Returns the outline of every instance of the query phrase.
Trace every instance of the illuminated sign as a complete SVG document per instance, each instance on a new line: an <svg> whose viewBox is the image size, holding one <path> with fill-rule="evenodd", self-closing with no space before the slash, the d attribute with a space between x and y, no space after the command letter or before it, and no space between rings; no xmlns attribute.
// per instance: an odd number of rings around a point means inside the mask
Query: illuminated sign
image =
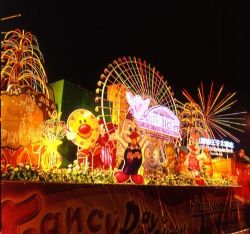
<svg viewBox="0 0 250 234"><path fill-rule="evenodd" d="M162 138L165 136L169 136L177 138L180 137L179 131L180 127L180 123L178 119L173 112L166 107L161 105L154 106L148 109L149 103L149 99L144 100L138 95L134 95L128 92L126 94L128 102L130 105L130 109L129 109L132 113L139 127L148 131L153 132L156 137L158 136Z"/></svg>
<svg viewBox="0 0 250 234"><path fill-rule="evenodd" d="M225 153L233 153L233 150L234 146L233 142L220 140L215 139L201 138L199 139L199 143L203 149L203 147L208 147L211 152L212 155L222 155L223 151Z"/></svg>

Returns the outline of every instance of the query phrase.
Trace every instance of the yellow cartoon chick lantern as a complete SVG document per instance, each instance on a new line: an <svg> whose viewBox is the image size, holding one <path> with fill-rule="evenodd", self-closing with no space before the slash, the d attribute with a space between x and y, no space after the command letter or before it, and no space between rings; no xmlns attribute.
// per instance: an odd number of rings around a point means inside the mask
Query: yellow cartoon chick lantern
<svg viewBox="0 0 250 234"><path fill-rule="evenodd" d="M98 139L100 133L98 120L95 115L91 112L87 110L83 109L77 109L70 114L67 121L67 126L68 130L67 137L70 140L81 149L88 149L95 144Z"/></svg>

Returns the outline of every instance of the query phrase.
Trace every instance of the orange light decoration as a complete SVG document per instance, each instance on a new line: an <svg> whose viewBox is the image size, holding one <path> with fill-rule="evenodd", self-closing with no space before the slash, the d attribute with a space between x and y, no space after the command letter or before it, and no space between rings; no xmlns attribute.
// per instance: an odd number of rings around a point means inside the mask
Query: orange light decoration
<svg viewBox="0 0 250 234"><path fill-rule="evenodd" d="M43 57L36 39L31 33L22 31L18 29L16 30L5 33L4 39L1 42L1 108L2 112L1 117L1 150L8 150L6 149L16 150L22 146L27 152L30 151L33 138L34 133L42 122L49 117L48 113L56 109L53 101L49 99L50 95L47 86L47 77L42 63L43 61Z"/></svg>
<svg viewBox="0 0 250 234"><path fill-rule="evenodd" d="M107 100L113 103L113 107L112 116L111 118L113 123L118 125L119 123L124 121L126 113L124 110L128 110L128 104L124 98L125 97L127 88L124 85L120 84L116 84L108 86L107 91Z"/></svg>
<svg viewBox="0 0 250 234"><path fill-rule="evenodd" d="M32 135L35 130L39 127L43 120L43 113L42 111L30 95L26 93L21 93L17 95L10 95L9 96L7 92L1 93L1 147L7 147L12 149L16 149L22 146L25 147L29 145L32 140Z"/></svg>
<svg viewBox="0 0 250 234"><path fill-rule="evenodd" d="M203 131L203 136L215 139L217 135L221 139L228 137L235 141L235 142L239 142L239 139L231 133L230 133L229 129L244 132L243 127L246 127L245 120L246 119L241 116L246 113L245 111L241 112L230 112L230 108L238 101L234 99L236 92L227 94L222 98L222 93L224 86L222 85L217 93L215 92L213 83L212 81L210 88L208 96L206 98L203 83L198 88L198 101L197 103L185 88L182 92L189 102L188 104L181 104L181 116L181 121L184 125L183 132L188 132L187 128L191 129L192 127L194 131ZM185 113L189 112L189 124L187 124L188 119ZM193 107L188 109L187 107Z"/></svg>
<svg viewBox="0 0 250 234"><path fill-rule="evenodd" d="M1 106L2 112L1 117L2 123L1 130L1 151L5 160L13 165L24 162L28 162L39 166L43 145L37 145L42 143L41 135L35 136L41 123L49 117L48 113L56 109L53 101L49 99L50 95L47 86L47 77L43 65L43 57L36 38L31 33L18 30L6 32L4 38L1 42ZM2 18L1 21L10 19L21 16L20 14L8 17ZM13 160L12 154L12 150L15 156Z"/></svg>
<svg viewBox="0 0 250 234"><path fill-rule="evenodd" d="M29 86L33 88L35 92L41 92L45 94L48 99L49 97L49 92L47 86L47 77L44 68L42 64L43 60L43 57L38 44L36 37L29 32L25 32L18 29L17 30L8 32L5 35L4 39L1 43L1 91L10 91L12 87L20 86Z"/></svg>

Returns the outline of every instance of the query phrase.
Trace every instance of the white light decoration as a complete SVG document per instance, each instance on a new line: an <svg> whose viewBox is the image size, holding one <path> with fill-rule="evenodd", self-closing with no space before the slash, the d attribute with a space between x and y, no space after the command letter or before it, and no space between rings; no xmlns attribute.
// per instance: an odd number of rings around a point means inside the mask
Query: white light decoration
<svg viewBox="0 0 250 234"><path fill-rule="evenodd" d="M179 120L173 112L166 107L161 105L157 105L152 107L148 109L149 104L151 100L147 99L143 100L139 95L133 95L127 91L126 95L128 102L130 106L129 109L133 115L137 123L140 128L150 132L153 132L156 136L159 135L164 138L164 136L170 136L176 138L180 137L179 131L180 127L180 123Z"/></svg>
<svg viewBox="0 0 250 234"><path fill-rule="evenodd" d="M200 138L199 141L199 143L202 148L206 147L210 150L212 155L222 155L223 151L225 153L233 153L234 145L234 143L229 141L220 140L207 138Z"/></svg>
<svg viewBox="0 0 250 234"><path fill-rule="evenodd" d="M128 92L126 92L126 97L128 104L129 102L130 107L129 109L135 118L140 119L144 118L145 113L148 109L150 103L150 99L148 99L148 98L144 100L140 95L133 95L132 93Z"/></svg>

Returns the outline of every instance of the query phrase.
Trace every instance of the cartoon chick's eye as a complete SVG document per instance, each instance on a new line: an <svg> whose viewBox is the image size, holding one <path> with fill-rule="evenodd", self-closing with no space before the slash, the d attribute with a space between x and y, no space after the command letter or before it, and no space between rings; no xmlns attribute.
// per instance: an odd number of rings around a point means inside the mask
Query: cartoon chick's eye
<svg viewBox="0 0 250 234"><path fill-rule="evenodd" d="M129 126L129 131L132 132L132 128L130 127Z"/></svg>
<svg viewBox="0 0 250 234"><path fill-rule="evenodd" d="M82 124L82 122L83 121L79 120L79 123Z"/></svg>

